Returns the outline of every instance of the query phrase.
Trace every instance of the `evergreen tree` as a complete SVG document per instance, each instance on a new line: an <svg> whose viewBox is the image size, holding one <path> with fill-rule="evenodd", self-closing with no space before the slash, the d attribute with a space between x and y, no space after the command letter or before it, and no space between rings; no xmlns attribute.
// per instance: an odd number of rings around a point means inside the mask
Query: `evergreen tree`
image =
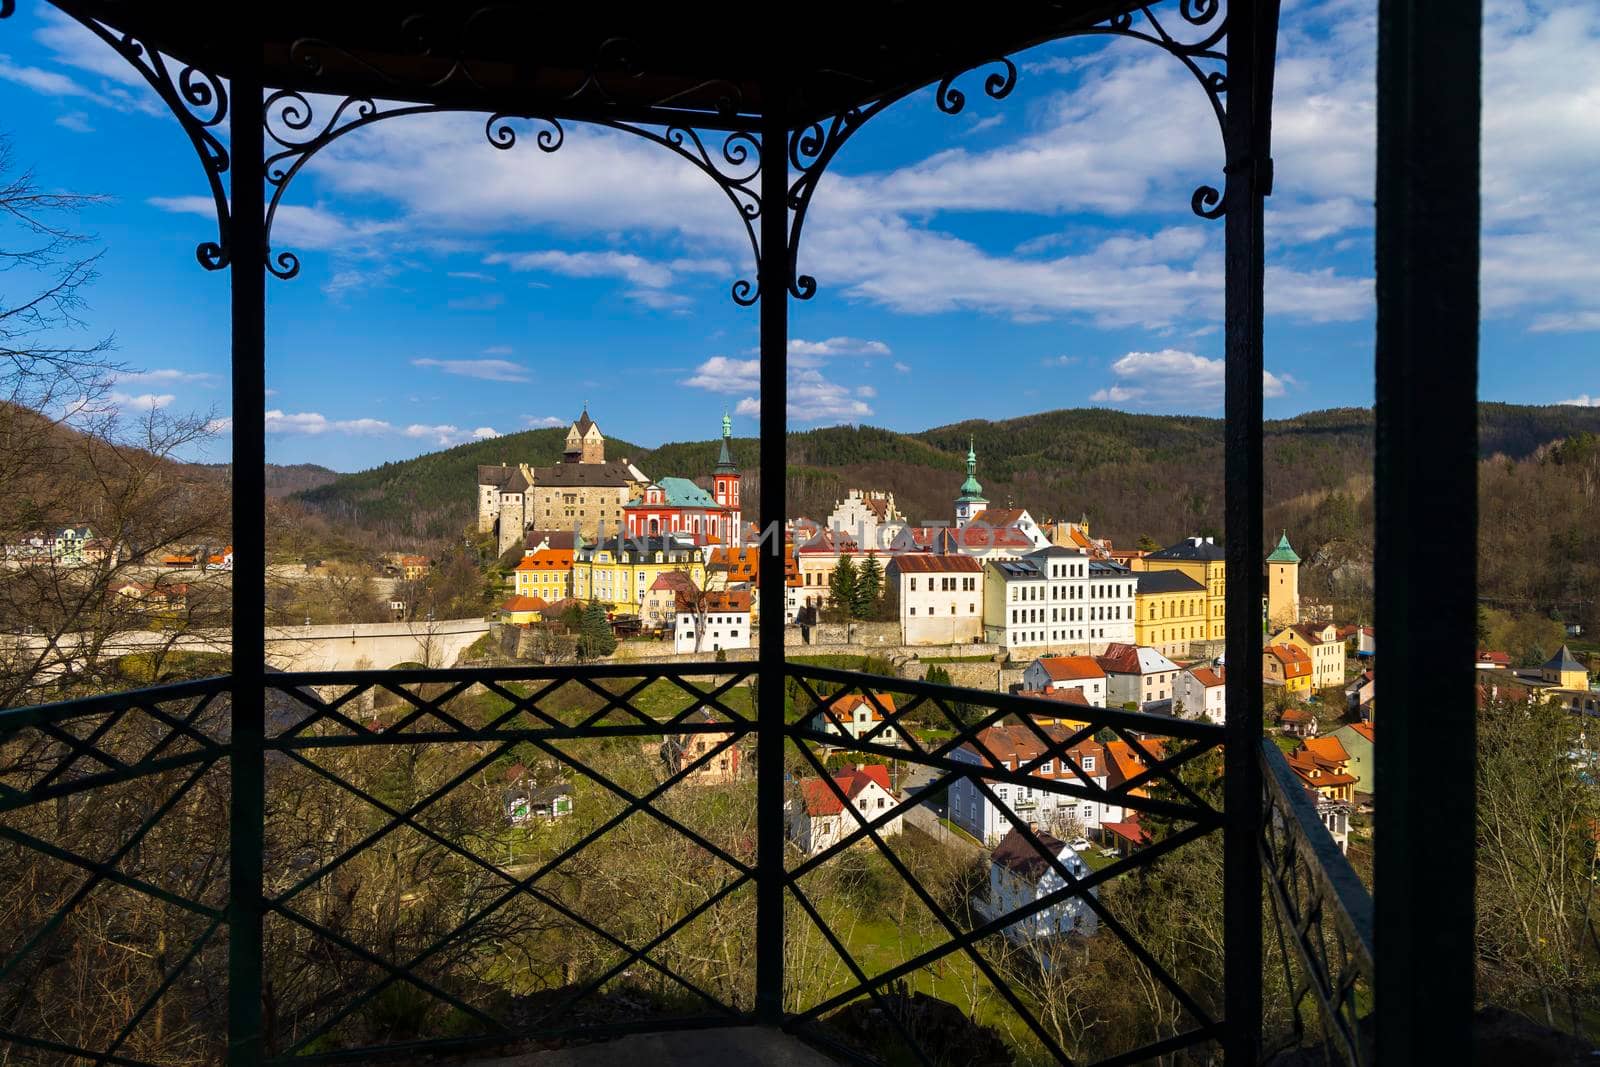
<svg viewBox="0 0 1600 1067"><path fill-rule="evenodd" d="M596 601L591 601L584 609L580 625L579 648L583 659L593 659L611 654L615 649L617 644L616 639L602 607Z"/></svg>
<svg viewBox="0 0 1600 1067"><path fill-rule="evenodd" d="M847 553L841 559L830 577L829 586L830 596L834 605L847 613L852 613L855 601L856 573L852 559Z"/></svg>
<svg viewBox="0 0 1600 1067"><path fill-rule="evenodd" d="M874 554L869 553L854 578L852 613L856 618L867 618L872 615L880 595L883 581L883 572Z"/></svg>

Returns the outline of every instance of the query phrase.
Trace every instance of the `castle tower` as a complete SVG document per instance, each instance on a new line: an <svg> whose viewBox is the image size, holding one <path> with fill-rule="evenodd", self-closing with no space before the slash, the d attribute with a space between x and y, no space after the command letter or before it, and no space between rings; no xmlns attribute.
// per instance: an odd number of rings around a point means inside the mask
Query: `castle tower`
<svg viewBox="0 0 1600 1067"><path fill-rule="evenodd" d="M729 527L721 532L725 544L735 545L742 543L742 520L740 495L741 475L733 460L731 453L731 419L725 411L722 420L722 434L718 459L714 472L713 494L717 504L730 509Z"/></svg>
<svg viewBox="0 0 1600 1067"><path fill-rule="evenodd" d="M1275 549L1267 558L1267 618L1270 630L1275 631L1282 627L1297 624L1300 620L1300 604L1298 588L1298 571L1301 559L1292 549L1284 530Z"/></svg>
<svg viewBox="0 0 1600 1067"><path fill-rule="evenodd" d="M961 487L961 492L955 502L955 518L957 529L967 525L973 517L987 508L988 501L982 494L982 488L975 475L977 461L973 440L969 436L969 451L967 457L967 476Z"/></svg>
<svg viewBox="0 0 1600 1067"><path fill-rule="evenodd" d="M600 464L605 463L604 448L604 438L595 422L591 418L585 405L580 418L572 424L566 438L562 462L567 463Z"/></svg>

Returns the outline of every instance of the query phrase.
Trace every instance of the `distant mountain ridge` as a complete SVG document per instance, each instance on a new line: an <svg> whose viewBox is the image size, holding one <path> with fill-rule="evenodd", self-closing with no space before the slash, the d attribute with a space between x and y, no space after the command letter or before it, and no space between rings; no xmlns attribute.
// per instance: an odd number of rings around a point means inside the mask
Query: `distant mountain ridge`
<svg viewBox="0 0 1600 1067"><path fill-rule="evenodd" d="M902 512L913 520L949 520L970 439L978 454L978 478L992 504L1027 506L1037 518L1089 519L1096 533L1127 545L1146 535L1163 544L1189 533L1222 534L1223 422L1214 418L1137 414L1097 408L1057 410L1000 421L970 420L909 434L868 426L840 426L788 434L787 513L823 519L850 487L891 490ZM560 459L565 427L509 434L346 475L293 494L294 498L333 521L362 530L440 541L456 537L474 518L477 465L520 462L547 465ZM1302 526L1334 496L1336 506L1360 508L1370 486L1374 425L1372 409L1342 408L1308 413L1265 424L1267 527ZM1485 403L1480 405L1480 454L1523 459L1550 442L1582 432L1600 433L1600 408ZM651 449L608 436L607 458L628 458L651 476L707 477L716 459L718 441L674 442ZM759 512L758 443L740 437L733 442L734 459L745 472L745 513L752 518Z"/></svg>

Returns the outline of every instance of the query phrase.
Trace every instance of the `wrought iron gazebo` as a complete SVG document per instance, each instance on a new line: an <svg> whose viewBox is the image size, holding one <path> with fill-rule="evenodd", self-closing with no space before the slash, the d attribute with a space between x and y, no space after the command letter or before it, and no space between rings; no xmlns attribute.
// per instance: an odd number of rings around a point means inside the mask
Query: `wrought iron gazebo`
<svg viewBox="0 0 1600 1067"><path fill-rule="evenodd" d="M335 140L378 122L433 112L479 113L492 149L558 152L566 123L593 123L646 138L698 168L724 193L749 240L754 269L730 281L733 301L759 309L761 472L766 486L784 485L788 307L827 283L804 273L803 231L812 200L840 147L883 110L931 84L938 109L954 115L978 91L1002 100L1017 83L1016 51L1063 37L1109 34L1159 48L1192 74L1220 126L1218 179L1192 192L1193 213L1225 226L1227 619L1227 727L1104 712L1089 727L1130 739L1151 730L1171 739L1135 783L1168 782L1180 799L1143 801L1223 833L1226 985L1219 1016L1186 998L1192 1028L1104 1062L1133 1062L1212 1041L1232 1063L1262 1058L1262 891L1268 890L1300 975L1294 996L1317 1003L1330 1055L1396 1063L1464 1056L1471 997L1471 822L1440 807L1462 800L1459 768L1472 759L1471 719L1417 750L1406 716L1423 705L1471 709L1472 565L1456 560L1455 593L1407 582L1424 557L1411 532L1424 522L1470 529L1475 521L1478 13L1436 0L1383 0L1381 25L1378 213L1378 617L1387 656L1404 665L1416 652L1455 665L1425 694L1398 669L1386 678L1383 817L1376 912L1263 734L1259 638L1262 594L1263 199L1271 192L1270 124L1278 0L1184 0L1160 5L1117 0L1041 0L985 7L825 0L782 18L732 5L607 5L284 3L224 13L197 1L52 0L135 67L166 103L198 154L219 227L196 247L201 268L228 272L232 291L233 667L228 678L0 714L0 741L32 731L59 751L32 779L0 783L0 816L135 777L227 763L230 794L228 887L222 904L188 901L117 872L117 859L56 856L91 877L130 885L227 931L227 1058L238 1065L313 1054L310 1040L271 1050L263 1034L263 917L293 913L293 892L267 893L263 867L268 765L320 746L459 741L492 744L699 730L685 716L711 706L728 744L753 738L758 766L755 861L747 863L651 807L651 800L591 774L637 810L694 839L755 888L755 1002L694 1023L757 1022L802 1031L822 1010L790 1011L784 1003L784 900L791 895L827 930L796 884L809 862L785 867L784 747L815 738L809 725L787 721L781 694L793 682L823 709L847 691L872 699L870 677L784 663L782 536L760 553L761 654L753 670L722 665L269 674L265 668L265 286L300 273L295 250L273 245L273 219L308 160ZM0 1044L75 1061L130 1062L117 1048L201 949L174 961L115 1042L98 1049L0 1024ZM428 683L444 695L407 695L415 710L382 736L341 711L361 693ZM419 960L399 964L344 944L385 976L444 998L499 1038L522 1031L424 978ZM986 714L948 744L912 755L949 779L963 772L948 754L983 726L1027 708L1008 696L963 693ZM1184 790L1172 772L1219 745L1225 752L1225 801L1220 811ZM606 706L584 722L557 721L517 682L541 692L572 683L601 693ZM476 684L506 697L513 711L483 728L449 718L446 700ZM96 748L128 716L144 716L165 738L131 764ZM664 679L681 688L690 706L664 725L631 706L639 687ZM828 1004L880 995L902 968L870 979L852 964L857 984ZM948 690L897 681L912 700L947 713ZM762 529L784 529L783 492L762 494ZM751 716L728 706L729 688L751 680L760 696ZM886 755L894 715L850 748ZM994 930L963 931L948 922L954 953ZM416 811L382 806L391 826L417 827ZM507 878L508 893L539 893L536 876ZM855 828L881 848L882 817ZM649 967L652 944L620 948ZM1056 756L1084 735L1045 741ZM1073 895L1097 882L1064 874ZM1032 766L990 780L1024 783Z"/></svg>

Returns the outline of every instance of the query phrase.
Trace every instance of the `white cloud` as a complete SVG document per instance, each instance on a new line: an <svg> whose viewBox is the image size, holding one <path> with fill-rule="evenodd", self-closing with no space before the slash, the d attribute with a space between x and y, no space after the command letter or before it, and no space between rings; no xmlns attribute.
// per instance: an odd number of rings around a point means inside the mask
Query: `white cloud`
<svg viewBox="0 0 1600 1067"><path fill-rule="evenodd" d="M760 418L760 404L758 399L754 397L744 397L736 405L735 414Z"/></svg>
<svg viewBox="0 0 1600 1067"><path fill-rule="evenodd" d="M1217 408L1224 402L1225 364L1222 359L1209 359L1187 351L1167 349L1154 352L1129 352L1115 361L1110 368L1116 381L1090 395L1091 402L1186 410ZM1267 398L1282 396L1285 391L1283 380L1269 372L1263 372L1263 391Z"/></svg>
<svg viewBox="0 0 1600 1067"><path fill-rule="evenodd" d="M910 365L903 362L897 361L892 364L894 371L901 373L909 373L911 369Z"/></svg>
<svg viewBox="0 0 1600 1067"><path fill-rule="evenodd" d="M531 428L545 428L558 427L566 425L566 420L553 416L536 417L532 416L523 416L523 423Z"/></svg>
<svg viewBox="0 0 1600 1067"><path fill-rule="evenodd" d="M1560 405L1569 406L1594 407L1600 407L1600 396L1594 396L1584 393L1576 397L1558 402Z"/></svg>
<svg viewBox="0 0 1600 1067"><path fill-rule="evenodd" d="M506 345L494 345L483 348L482 354L491 356L510 355L513 351L512 346Z"/></svg>
<svg viewBox="0 0 1600 1067"><path fill-rule="evenodd" d="M271 239L275 250L312 251L333 251L345 256L375 256L383 251L382 239L393 235L405 228L404 222L348 218L326 208L285 202L280 204L274 217ZM173 197L150 197L148 203L167 212L214 217L216 209L210 196L185 195Z"/></svg>
<svg viewBox="0 0 1600 1067"><path fill-rule="evenodd" d="M720 260L700 260L682 257L669 260L652 260L633 253L610 251L587 251L571 252L550 250L546 251L515 253L494 253L485 258L485 263L509 266L514 271L547 271L576 278L618 277L644 289L660 289L671 285L678 273L727 273L728 265Z"/></svg>
<svg viewBox="0 0 1600 1067"><path fill-rule="evenodd" d="M164 408L171 404L176 398L174 394L166 393L161 394L145 393L134 395L114 390L109 396L110 402L118 407L138 411L150 411Z"/></svg>
<svg viewBox="0 0 1600 1067"><path fill-rule="evenodd" d="M493 276L484 272L472 271L448 271L447 277L464 280L470 280L487 282L491 282L495 280Z"/></svg>
<svg viewBox="0 0 1600 1067"><path fill-rule="evenodd" d="M215 384L219 379L218 375L207 372L194 372L171 368L163 368L143 371L127 371L116 373L115 378L116 383L165 384L193 384L208 385Z"/></svg>
<svg viewBox="0 0 1600 1067"><path fill-rule="evenodd" d="M1600 309L1595 310L1561 313L1551 313L1537 317L1529 327L1530 332L1577 332L1600 331Z"/></svg>
<svg viewBox="0 0 1600 1067"><path fill-rule="evenodd" d="M233 427L233 421L232 417L224 417L210 419L206 425L206 432L214 434L231 434Z"/></svg>
<svg viewBox="0 0 1600 1067"><path fill-rule="evenodd" d="M1041 360L1041 365L1048 367L1063 367L1077 364L1081 361L1081 357L1069 355L1059 355L1052 357L1047 357Z"/></svg>
<svg viewBox="0 0 1600 1067"><path fill-rule="evenodd" d="M724 394L747 393L759 389L760 373L759 360L738 360L720 356L713 356L700 364L690 378L683 380L681 384Z"/></svg>
<svg viewBox="0 0 1600 1067"><path fill-rule="evenodd" d="M484 380L506 382L531 382L530 371L519 364L504 359L480 359L446 360L430 358L411 359L412 366L439 369L445 373Z"/></svg>
<svg viewBox="0 0 1600 1067"><path fill-rule="evenodd" d="M810 341L798 338L791 338L788 343L789 355L808 356L823 358L848 355L887 356L891 354L891 349L885 342L877 340L865 340L849 337L839 336L820 341Z"/></svg>
<svg viewBox="0 0 1600 1067"><path fill-rule="evenodd" d="M430 425L420 424L413 424L406 427L403 431L404 436L411 438L428 438L442 446L453 446L471 441L491 439L501 435L494 428L485 426L470 430L462 430L451 424Z"/></svg>
<svg viewBox="0 0 1600 1067"><path fill-rule="evenodd" d="M95 131L90 122L87 113L80 111L75 111L58 116L55 120L55 124L71 131L81 133L90 133Z"/></svg>
<svg viewBox="0 0 1600 1067"><path fill-rule="evenodd" d="M362 418L347 420L330 420L318 412L288 413L278 409L265 412L265 428L267 433L318 435L331 432L361 435L377 435L391 432L393 428L387 421L370 418Z"/></svg>

